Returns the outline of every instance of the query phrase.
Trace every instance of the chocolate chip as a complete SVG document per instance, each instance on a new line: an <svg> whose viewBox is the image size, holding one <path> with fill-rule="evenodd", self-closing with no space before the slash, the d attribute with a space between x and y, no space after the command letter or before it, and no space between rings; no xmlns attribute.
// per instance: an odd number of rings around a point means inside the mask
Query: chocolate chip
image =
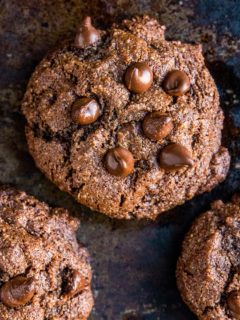
<svg viewBox="0 0 240 320"><path fill-rule="evenodd" d="M101 36L100 37L100 33L98 30L94 28L91 22L91 17L88 16L83 20L82 25L79 29L76 35L75 40L75 46L79 48L84 48L95 43L100 40Z"/></svg>
<svg viewBox="0 0 240 320"><path fill-rule="evenodd" d="M173 123L171 117L167 116L161 114L161 112L153 112L146 115L143 121L143 125L142 125L145 136L153 140L160 141L170 134L169 133L173 130Z"/></svg>
<svg viewBox="0 0 240 320"><path fill-rule="evenodd" d="M179 144L173 143L163 148L161 151L159 159L160 166L164 169L169 170L174 170L179 169L185 166L193 166L193 162L191 154L188 149L187 149L183 146Z"/></svg>
<svg viewBox="0 0 240 320"><path fill-rule="evenodd" d="M105 158L105 164L107 171L113 175L118 176L125 177L134 171L134 161L132 153L126 149L121 147L116 147L114 148L109 150L106 155Z"/></svg>
<svg viewBox="0 0 240 320"><path fill-rule="evenodd" d="M85 97L86 98L80 98L73 104L71 113L73 121L81 125L87 125L92 123L96 121L100 114L100 107L97 101L94 99L89 98Z"/></svg>
<svg viewBox="0 0 240 320"><path fill-rule="evenodd" d="M240 291L234 291L232 292L231 292L227 299L227 304L230 310L233 317L238 320L240 319Z"/></svg>
<svg viewBox="0 0 240 320"><path fill-rule="evenodd" d="M68 270L68 271L65 275L63 281L65 284L63 290L64 296L69 298L72 297L78 293L82 291L89 285L89 281L85 278L83 276L79 271L75 270Z"/></svg>
<svg viewBox="0 0 240 320"><path fill-rule="evenodd" d="M150 67L147 63L143 62L137 62L128 67L128 68L125 74L125 84L129 91L136 93L142 93L146 91L151 87L153 80L153 75L152 71Z"/></svg>
<svg viewBox="0 0 240 320"><path fill-rule="evenodd" d="M33 279L32 278L28 278L21 276L17 276L19 277L14 278L3 285L0 289L0 301L9 307L17 307L22 306L28 303L32 298L35 292L35 288Z"/></svg>
<svg viewBox="0 0 240 320"><path fill-rule="evenodd" d="M185 72L178 70L174 70L170 72L169 72L165 78L163 82L163 88L167 94L174 96L181 96L185 94L190 88L190 82L189 78Z"/></svg>

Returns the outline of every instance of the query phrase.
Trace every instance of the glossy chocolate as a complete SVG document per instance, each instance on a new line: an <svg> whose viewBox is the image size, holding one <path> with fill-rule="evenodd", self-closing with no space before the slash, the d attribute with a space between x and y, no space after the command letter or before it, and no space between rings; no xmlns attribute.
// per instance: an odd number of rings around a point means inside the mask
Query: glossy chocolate
<svg viewBox="0 0 240 320"><path fill-rule="evenodd" d="M97 29L96 30L92 24L91 19L91 17L87 16L83 21L81 26L78 31L75 38L75 43L74 41L75 46L82 49L91 45L95 43L100 40L101 36L100 37L100 33Z"/></svg>
<svg viewBox="0 0 240 320"><path fill-rule="evenodd" d="M64 280L65 283L66 281L66 285L64 289L64 296L69 297L67 298L72 297L83 290L89 285L89 281L85 278L83 276L79 271L75 270L71 270L66 276Z"/></svg>
<svg viewBox="0 0 240 320"><path fill-rule="evenodd" d="M126 71L124 79L125 80L125 84L129 91L136 93L142 93L146 91L151 87L153 80L153 74L150 66L145 62L137 62L133 64L126 70Z"/></svg>
<svg viewBox="0 0 240 320"><path fill-rule="evenodd" d="M72 107L71 115L74 122L79 124L82 125L87 125L92 123L96 121L100 114L100 107L98 103L95 99L84 97L86 98L80 98L76 100Z"/></svg>
<svg viewBox="0 0 240 320"><path fill-rule="evenodd" d="M146 115L143 121L143 126L142 124L143 131L145 136L152 140L159 141L160 141L169 135L173 128L173 123L171 117L167 116L161 114L161 112L153 112Z"/></svg>
<svg viewBox="0 0 240 320"><path fill-rule="evenodd" d="M116 147L114 148L109 150L106 155L105 158L105 166L108 172L113 175L123 177L125 177L134 171L134 161L132 153L126 149L121 147Z"/></svg>
<svg viewBox="0 0 240 320"><path fill-rule="evenodd" d="M181 145L179 144L173 143L169 145L168 145L161 150L159 158L160 167L166 170L174 170L179 169L185 166L193 166L193 161L192 156L188 149Z"/></svg>
<svg viewBox="0 0 240 320"><path fill-rule="evenodd" d="M28 303L32 298L35 292L35 288L34 283L32 278L27 278L22 276L18 276L18 277L12 279L5 283L0 289L0 301L6 305L6 306L14 308L17 307L22 306Z"/></svg>
<svg viewBox="0 0 240 320"><path fill-rule="evenodd" d="M185 94L190 88L190 82L189 78L185 72L178 70L174 70L170 72L169 72L165 78L163 82L163 88L165 91L167 93L172 96L181 96Z"/></svg>

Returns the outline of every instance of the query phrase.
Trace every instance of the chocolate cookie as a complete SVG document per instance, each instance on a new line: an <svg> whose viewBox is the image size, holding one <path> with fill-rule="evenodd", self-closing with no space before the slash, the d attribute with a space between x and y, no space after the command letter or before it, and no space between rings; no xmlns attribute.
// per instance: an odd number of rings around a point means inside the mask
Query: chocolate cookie
<svg viewBox="0 0 240 320"><path fill-rule="evenodd" d="M129 219L133 217L155 219L158 214L184 202L197 194L210 190L224 179L229 167L229 155L227 150L221 146L221 132L223 125L223 114L219 104L219 96L213 80L205 66L200 45L183 44L178 41L166 41L164 37L164 27L159 25L157 21L146 16L124 21L121 26L114 25L110 30L100 31L93 27L90 17L84 21L74 40L65 42L61 47L47 56L36 69L29 83L22 107L23 112L27 119L26 134L30 151L38 167L62 190L69 192L81 203L112 217Z"/></svg>
<svg viewBox="0 0 240 320"><path fill-rule="evenodd" d="M61 208L51 209L45 204L26 194L7 187L0 187L0 316L1 320L58 320L63 319L70 320L77 319L82 320L87 319L93 305L93 300L90 286L91 280L91 270L87 251L77 243L75 234L78 227L78 222L69 216L67 211Z"/></svg>
<svg viewBox="0 0 240 320"><path fill-rule="evenodd" d="M231 203L225 204L221 201L217 201L213 203L210 210L199 217L194 223L186 237L183 243L183 250L177 266L177 280L178 286L184 300L199 319L211 320L240 319L240 195L236 195L233 199Z"/></svg>

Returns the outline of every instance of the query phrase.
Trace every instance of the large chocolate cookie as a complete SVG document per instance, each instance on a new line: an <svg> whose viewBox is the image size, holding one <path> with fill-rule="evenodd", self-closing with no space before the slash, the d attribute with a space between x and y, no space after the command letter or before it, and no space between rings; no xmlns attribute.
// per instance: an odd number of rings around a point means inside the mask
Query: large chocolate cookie
<svg viewBox="0 0 240 320"><path fill-rule="evenodd" d="M93 300L90 286L91 278L91 270L87 251L77 243L75 232L78 226L77 221L69 216L65 209L53 209L22 192L6 187L0 187L0 320L71 320L76 319L83 320L87 318L92 308Z"/></svg>
<svg viewBox="0 0 240 320"><path fill-rule="evenodd" d="M240 196L236 196L231 203L225 204L221 201L217 201L212 204L211 210L202 215L196 220L188 234L183 244L183 250L178 262L177 271L177 282L183 298L193 312L197 314L199 319L210 320L240 319Z"/></svg>
<svg viewBox="0 0 240 320"><path fill-rule="evenodd" d="M123 21L122 26L114 26L106 32L95 30L89 18L85 20L74 41L67 41L61 47L47 56L36 69L30 81L23 103L22 110L27 119L26 131L29 149L39 168L62 190L69 192L82 204L116 218L146 218L155 219L158 214L184 202L199 193L210 190L225 178L229 167L229 155L227 150L221 146L221 132L223 124L223 113L219 106L219 96L213 80L205 66L200 46L165 40L163 27L155 20L147 17Z"/></svg>

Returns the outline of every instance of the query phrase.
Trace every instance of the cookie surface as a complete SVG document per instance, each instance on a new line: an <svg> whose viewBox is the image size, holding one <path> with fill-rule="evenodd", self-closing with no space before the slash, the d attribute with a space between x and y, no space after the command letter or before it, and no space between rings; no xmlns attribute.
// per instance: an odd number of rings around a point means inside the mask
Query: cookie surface
<svg viewBox="0 0 240 320"><path fill-rule="evenodd" d="M23 102L22 109L27 121L26 133L30 152L39 168L62 190L69 192L79 202L91 208L116 218L144 218L155 219L160 213L185 202L197 194L210 190L224 179L229 167L229 155L227 150L221 146L221 132L223 124L223 113L219 106L219 96L213 80L205 66L200 46L166 41L164 37L164 28L155 20L144 17L124 21L121 26L114 26L108 31L98 33L96 42L83 48L83 34L89 42L85 29L76 39L78 47L74 46L74 41L68 41L60 48L48 55L36 69L31 79ZM174 88L177 83L178 89Z"/></svg>
<svg viewBox="0 0 240 320"><path fill-rule="evenodd" d="M87 319L93 305L93 300L90 286L92 274L87 251L77 243L76 234L78 223L76 219L70 217L67 211L60 208L52 209L32 197L8 187L0 187L0 316L1 320L44 320L63 319L70 320L77 319L82 320Z"/></svg>
<svg viewBox="0 0 240 320"><path fill-rule="evenodd" d="M240 195L234 197L231 203L225 204L221 201L217 201L212 204L211 210L200 216L194 223L186 237L183 243L182 253L179 259L177 267L177 280L178 286L184 300L190 308L200 319L210 320L240 319Z"/></svg>

